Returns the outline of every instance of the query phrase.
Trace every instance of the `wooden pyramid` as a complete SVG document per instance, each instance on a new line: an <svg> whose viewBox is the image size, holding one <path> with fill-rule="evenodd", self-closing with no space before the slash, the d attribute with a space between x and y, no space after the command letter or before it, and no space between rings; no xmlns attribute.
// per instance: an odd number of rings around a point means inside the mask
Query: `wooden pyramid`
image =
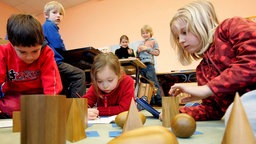
<svg viewBox="0 0 256 144"><path fill-rule="evenodd" d="M253 131L251 127L245 112L239 97L238 93L237 93L234 100L232 110L230 114L229 120L228 120L224 135L223 139L222 140L222 144L256 144L256 142Z"/></svg>
<svg viewBox="0 0 256 144"><path fill-rule="evenodd" d="M139 128L143 126L143 124L139 115L139 113L136 105L134 99L132 99L131 102L129 110L127 116L126 120L123 127L123 131L122 131L123 133L131 130Z"/></svg>
<svg viewBox="0 0 256 144"><path fill-rule="evenodd" d="M84 117L84 107L82 107L83 105L84 99L82 98L68 98L67 100L67 104L71 106L68 106L68 114L66 126L66 139L71 142L75 142L80 140L86 138L85 128Z"/></svg>

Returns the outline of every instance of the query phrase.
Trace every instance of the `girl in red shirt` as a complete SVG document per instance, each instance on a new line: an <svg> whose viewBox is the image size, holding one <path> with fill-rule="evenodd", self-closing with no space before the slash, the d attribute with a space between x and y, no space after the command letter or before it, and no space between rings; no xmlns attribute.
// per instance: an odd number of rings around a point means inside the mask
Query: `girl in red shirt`
<svg viewBox="0 0 256 144"><path fill-rule="evenodd" d="M172 86L169 92L170 96L176 96L183 92L188 94L191 96L182 99L182 102L188 102L202 99L202 103L199 106L185 107L180 108L180 112L189 114L195 118L195 120L218 120L222 118L228 107L233 102L236 91L241 95L246 92L256 89L256 27L256 23L248 19L236 17L227 19L219 24L213 5L207 1L195 1L179 9L170 22L172 45L176 48L180 62L184 65L190 64L194 60L201 60L196 69L196 74L198 85L189 87L182 84L176 84Z"/></svg>
<svg viewBox="0 0 256 144"><path fill-rule="evenodd" d="M121 67L118 57L111 52L109 53L102 53L97 55L94 60L93 64L91 68L91 76L92 84L86 93L83 97L88 99L88 104L90 108L88 108L88 119L95 119L99 116L107 116L116 115L120 113L129 109L131 101L134 97L134 80L129 76L124 73Z"/></svg>

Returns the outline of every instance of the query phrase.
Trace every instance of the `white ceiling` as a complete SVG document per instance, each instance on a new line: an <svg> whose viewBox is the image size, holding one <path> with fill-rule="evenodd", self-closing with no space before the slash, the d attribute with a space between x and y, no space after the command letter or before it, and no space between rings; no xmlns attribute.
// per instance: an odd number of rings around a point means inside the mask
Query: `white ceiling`
<svg viewBox="0 0 256 144"><path fill-rule="evenodd" d="M53 0L0 0L0 2L1 2L14 8L20 11L20 12L35 15L42 14L44 5L48 2ZM61 2L65 9L68 8L72 7L85 2L90 0L57 0L55 1Z"/></svg>

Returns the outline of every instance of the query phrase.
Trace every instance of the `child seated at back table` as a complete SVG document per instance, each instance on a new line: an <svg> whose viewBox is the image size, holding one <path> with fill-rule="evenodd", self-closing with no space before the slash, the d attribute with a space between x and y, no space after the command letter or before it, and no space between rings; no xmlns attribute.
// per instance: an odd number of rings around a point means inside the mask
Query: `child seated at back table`
<svg viewBox="0 0 256 144"><path fill-rule="evenodd" d="M6 45L0 45L0 83L1 87L0 92L0 118L11 118L13 111L20 111L20 96L28 94L44 94L55 95L60 93L62 89L61 79L59 73L56 63L54 59L54 54L51 48L44 43L44 37L42 29L40 22L31 15L21 14L17 14L10 17L7 22L7 33L9 41Z"/></svg>
<svg viewBox="0 0 256 144"><path fill-rule="evenodd" d="M128 36L124 35L123 34L120 38L120 48L115 50L115 55L120 59L132 57L135 57L133 49L129 48L129 40Z"/></svg>
<svg viewBox="0 0 256 144"><path fill-rule="evenodd" d="M125 59L133 57L135 57L133 49L129 48L129 40L128 36L124 35L123 34L120 38L120 48L115 50L115 55L120 59ZM123 68L126 73L126 74L131 75L135 73L135 70L133 66L132 66L128 63L126 64L122 64L122 66Z"/></svg>
<svg viewBox="0 0 256 144"><path fill-rule="evenodd" d="M130 76L125 74L122 70L119 60L117 56L111 52L107 53L101 53L96 56L92 65L90 74L91 76L92 84L89 88L87 92L83 97L88 99L88 119L95 119L99 116L109 116L116 115L124 111L129 110L130 104L132 99L134 99L134 80Z"/></svg>

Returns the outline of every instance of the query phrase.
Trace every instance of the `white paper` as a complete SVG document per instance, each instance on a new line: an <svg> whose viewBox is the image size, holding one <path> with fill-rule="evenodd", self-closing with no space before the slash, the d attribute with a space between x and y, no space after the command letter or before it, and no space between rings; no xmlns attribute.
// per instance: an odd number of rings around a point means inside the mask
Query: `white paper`
<svg viewBox="0 0 256 144"><path fill-rule="evenodd" d="M94 120L88 120L88 124L100 123L104 124L108 124L115 121L115 119L116 115L112 116L106 117L100 117Z"/></svg>
<svg viewBox="0 0 256 144"><path fill-rule="evenodd" d="M0 128L11 127L13 126L13 120L11 119L0 119Z"/></svg>

